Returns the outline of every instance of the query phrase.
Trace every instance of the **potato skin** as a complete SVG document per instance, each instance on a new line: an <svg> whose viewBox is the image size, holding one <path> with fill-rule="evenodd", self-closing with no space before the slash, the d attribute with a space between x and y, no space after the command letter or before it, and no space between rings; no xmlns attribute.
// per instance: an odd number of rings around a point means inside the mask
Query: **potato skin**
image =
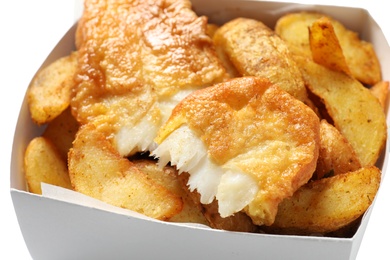
<svg viewBox="0 0 390 260"><path fill-rule="evenodd" d="M320 123L320 143L319 156L317 162L315 177L319 180L325 176L329 176L341 174L352 171L358 170L361 166L360 162L355 152L350 144L342 134L332 125L323 119Z"/></svg>
<svg viewBox="0 0 390 260"><path fill-rule="evenodd" d="M59 186L64 188L73 189L69 177L66 162L61 155L53 143L48 138L42 137L36 137L30 141L25 152L24 161L25 178L30 192L37 194L42 194L41 185L42 182L53 185Z"/></svg>
<svg viewBox="0 0 390 260"><path fill-rule="evenodd" d="M252 76L268 78L272 83L277 85L296 98L306 103L308 102L307 92L300 72L291 56L287 44L270 28L261 22L257 20L245 18L237 18L224 24L215 31L213 38L218 53L224 53L231 63L233 64L240 76Z"/></svg>
<svg viewBox="0 0 390 260"><path fill-rule="evenodd" d="M343 52L331 21L328 17L322 17L314 22L309 28L309 40L312 57L315 62L333 70L343 72L351 76L351 73L345 58Z"/></svg>
<svg viewBox="0 0 390 260"><path fill-rule="evenodd" d="M126 158L121 157L102 132L99 132L93 124L87 124L80 127L68 156L69 174L74 190L84 194L103 201L112 205L132 210L150 217L162 220L167 220L181 211L183 206L181 198L153 180L140 170L131 162Z"/></svg>
<svg viewBox="0 0 390 260"><path fill-rule="evenodd" d="M68 55L60 58L38 72L27 91L27 99L32 120L39 125L45 124L53 120L69 107L72 93L71 92L74 86L74 75L76 71L77 63L77 50Z"/></svg>
<svg viewBox="0 0 390 260"><path fill-rule="evenodd" d="M327 112L332 119L335 127L341 132L352 146L356 153L362 166L367 166L374 165L383 149L387 138L387 131L386 116L380 103L376 97L357 80L341 72L333 71L316 63L309 58L299 55L293 55L301 71L307 86L313 94L320 98L326 108Z"/></svg>
<svg viewBox="0 0 390 260"><path fill-rule="evenodd" d="M379 82L382 76L380 64L377 56L372 44L360 39L357 33L348 29L338 21L322 13L312 12L297 12L285 15L279 18L275 26L275 32L290 45L294 46L308 55L311 55L310 50L308 33L308 27L312 25L315 21L323 17L327 17L331 21L340 44L348 66L354 78L355 78L364 84L373 85Z"/></svg>
<svg viewBox="0 0 390 260"><path fill-rule="evenodd" d="M362 168L356 171L343 174L310 182L302 187L290 198L283 201L279 206L278 212L274 224L266 230L273 232L284 234L297 234L308 235L318 233L326 233L335 231L351 223L362 215L372 203L378 190L381 179L381 172L376 166Z"/></svg>

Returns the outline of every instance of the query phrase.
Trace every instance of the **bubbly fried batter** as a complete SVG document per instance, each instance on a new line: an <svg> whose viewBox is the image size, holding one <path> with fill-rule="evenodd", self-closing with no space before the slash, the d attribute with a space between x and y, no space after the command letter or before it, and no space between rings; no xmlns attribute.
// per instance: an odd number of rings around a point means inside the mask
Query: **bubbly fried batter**
<svg viewBox="0 0 390 260"><path fill-rule="evenodd" d="M156 140L159 145L153 153L159 157L162 163L169 161L177 166L181 171L190 172L190 189L197 189L200 194L202 203L210 203L215 195L219 204L219 212L223 218L243 209L257 225L270 225L274 221L278 205L283 199L290 196L311 178L316 166L319 147L319 118L309 107L267 80L254 77L234 78L227 82L194 92L177 105L167 123L162 127ZM206 148L205 152L191 151L203 146L192 139L199 139ZM190 155L181 144L190 145ZM207 199L202 199L203 194L212 193ZM192 161L198 161L195 165Z"/></svg>
<svg viewBox="0 0 390 260"><path fill-rule="evenodd" d="M115 147L124 156L149 148L159 127L167 118L175 104L193 90L224 80L227 74L215 53L212 41L206 32L207 26L207 17L198 17L191 9L191 3L187 0L156 0L138 1L102 0L98 1L86 0L84 6L84 12L79 22L76 34L76 45L79 51L75 90L71 105L73 113L80 123L92 122L112 140Z"/></svg>

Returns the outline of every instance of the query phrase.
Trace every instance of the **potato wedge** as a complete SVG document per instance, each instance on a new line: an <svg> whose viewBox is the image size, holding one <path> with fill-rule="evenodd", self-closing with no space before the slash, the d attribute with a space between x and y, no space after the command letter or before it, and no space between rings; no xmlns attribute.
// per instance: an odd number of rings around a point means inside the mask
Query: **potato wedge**
<svg viewBox="0 0 390 260"><path fill-rule="evenodd" d="M69 177L66 161L61 156L51 141L44 137L36 137L30 141L25 152L24 161L25 178L30 192L37 194L42 194L41 185L42 182L58 186L72 190L72 186Z"/></svg>
<svg viewBox="0 0 390 260"><path fill-rule="evenodd" d="M43 69L36 75L27 91L27 98L32 120L39 125L47 123L51 121L59 115L69 106L71 97L71 90L74 84L73 77L75 73L77 65L77 52L74 52L69 55L61 58L55 61Z"/></svg>
<svg viewBox="0 0 390 260"><path fill-rule="evenodd" d="M174 167L170 166L166 166L161 169L156 163L156 161L149 159L140 159L136 160L130 160L138 169L143 172L154 181L159 184L163 186L170 191L183 199L183 207L181 211L177 214L171 217L168 221L170 222L193 223L197 223L201 224L208 225L208 223L206 219L203 215L200 209L194 202L183 188L181 183L178 178L178 172Z"/></svg>
<svg viewBox="0 0 390 260"><path fill-rule="evenodd" d="M153 218L164 220L168 219L178 213L182 210L182 199L162 186L152 181L146 174L142 172L132 163L126 158L121 157L102 133L96 130L95 126L91 124L87 124L80 127L69 153L69 173L72 184L75 190L82 193L116 206L132 210Z"/></svg>
<svg viewBox="0 0 390 260"><path fill-rule="evenodd" d="M389 90L389 82L387 81L381 81L379 82L370 88L371 93L378 99L380 103L384 110L385 110L387 106L387 102Z"/></svg>
<svg viewBox="0 0 390 260"><path fill-rule="evenodd" d="M342 73L330 70L314 62L310 59L300 55L295 55L295 59L301 71L307 86L309 90L321 99L325 105L328 113L332 119L335 126L345 137L352 146L356 153L362 166L374 165L384 147L387 136L387 128L385 114L382 107L377 99L357 80Z"/></svg>
<svg viewBox="0 0 390 260"><path fill-rule="evenodd" d="M319 156L317 161L317 165L315 175L317 179L321 179L325 176L332 176L337 175L348 172L357 170L361 168L360 162L355 152L350 144L342 134L332 125L325 120L321 120L320 125L320 143Z"/></svg>
<svg viewBox="0 0 390 260"><path fill-rule="evenodd" d="M282 39L278 36L268 27L261 22L256 20L244 18L237 18L222 25L215 33L213 39L218 52L224 53L229 61L233 64L240 76L251 76L264 77L298 99L304 102L308 102L307 94L302 77L294 61L291 57L287 46Z"/></svg>
<svg viewBox="0 0 390 260"><path fill-rule="evenodd" d="M379 169L374 166L370 167L362 168L356 171L343 174L311 182L303 186L290 198L283 201L279 206L278 212L274 224L268 229L275 233L286 234L304 234L308 235L318 233L326 233L335 231L351 223L362 215L372 203L378 190L381 178L381 173Z"/></svg>
<svg viewBox="0 0 390 260"><path fill-rule="evenodd" d="M381 80L381 70L378 58L372 44L360 39L357 33L348 29L338 21L329 16L327 16L331 21L340 44L348 66L353 76L358 80L364 84L373 85ZM287 14L278 19L274 29L277 34L290 45L298 46L298 50L310 55L309 36L308 27L319 18L326 16L325 14L310 12L298 12Z"/></svg>
<svg viewBox="0 0 390 260"><path fill-rule="evenodd" d="M69 150L72 146L72 143L75 138L75 135L79 127L79 123L76 120L71 113L70 108L68 108L60 114L60 115L50 122L48 124L42 136L47 138L51 140L52 142L57 148L64 160L67 161L68 154Z"/></svg>
<svg viewBox="0 0 390 260"><path fill-rule="evenodd" d="M312 23L312 25L309 28L309 42L310 48L314 62L322 65L332 70L343 72L349 75L351 74L339 42L334 30L331 20L327 17L322 17Z"/></svg>

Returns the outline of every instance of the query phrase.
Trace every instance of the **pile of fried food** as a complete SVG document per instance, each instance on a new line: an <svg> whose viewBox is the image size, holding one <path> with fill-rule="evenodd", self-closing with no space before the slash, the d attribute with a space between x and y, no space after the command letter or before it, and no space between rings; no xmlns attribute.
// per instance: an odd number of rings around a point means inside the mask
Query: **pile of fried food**
<svg viewBox="0 0 390 260"><path fill-rule="evenodd" d="M382 79L380 65L372 45L328 15L312 12L295 12L282 15L272 29L258 20L240 17L219 25L209 23L207 17L196 15L188 0L166 1L86 1L76 32L76 50L39 71L28 89L27 95L32 121L46 127L42 135L31 140L25 152L24 166L29 192L41 194L41 182L68 188L116 206L132 210L163 221L205 224L213 228L233 231L307 235L348 236L355 231L361 217L373 201L380 185L381 171L376 165L385 146L387 131L385 114L389 83Z"/></svg>

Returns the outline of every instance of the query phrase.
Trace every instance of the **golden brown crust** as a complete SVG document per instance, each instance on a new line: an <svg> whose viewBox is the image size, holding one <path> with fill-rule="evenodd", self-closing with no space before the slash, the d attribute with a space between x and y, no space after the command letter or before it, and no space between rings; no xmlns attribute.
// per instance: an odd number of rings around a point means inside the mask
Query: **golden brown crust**
<svg viewBox="0 0 390 260"><path fill-rule="evenodd" d="M104 112L99 105L94 110L94 104L105 101L104 95L120 95L138 88L149 89L158 97L171 96L181 89L206 86L223 80L227 74L217 57L211 40L207 33L207 21L205 17L199 17L192 11L190 2L186 0L176 1L129 1L125 3L115 0L98 2L86 1L84 6L85 10L78 27L76 40L79 51L79 63L77 76L78 84L73 104L78 119L83 122L91 117Z"/></svg>
<svg viewBox="0 0 390 260"><path fill-rule="evenodd" d="M215 52L212 40L207 34L207 19L196 15L191 9L191 3L187 0L168 1L162 0L138 1L122 1L116 0L94 1L86 0L84 8L84 12L77 27L76 40L78 48L78 68L76 74L76 84L71 103L72 113L81 124L93 122L109 139L122 156L128 156L140 151L149 151L159 127L169 116L172 109L181 97L197 89L225 80L227 73ZM148 133L146 138L138 132Z"/></svg>
<svg viewBox="0 0 390 260"><path fill-rule="evenodd" d="M183 124L187 124L196 133L206 146L209 157L217 164L228 168L233 165L250 175L258 182L259 192L253 202L249 204L246 211L257 224L271 224L276 213L278 203L284 198L292 195L294 191L310 179L314 171L318 155L319 141L319 120L316 114L307 106L276 86L271 84L268 80L255 77L244 77L234 79L193 93L185 99L175 108L171 117L162 129L156 141L160 143L176 129Z"/></svg>

